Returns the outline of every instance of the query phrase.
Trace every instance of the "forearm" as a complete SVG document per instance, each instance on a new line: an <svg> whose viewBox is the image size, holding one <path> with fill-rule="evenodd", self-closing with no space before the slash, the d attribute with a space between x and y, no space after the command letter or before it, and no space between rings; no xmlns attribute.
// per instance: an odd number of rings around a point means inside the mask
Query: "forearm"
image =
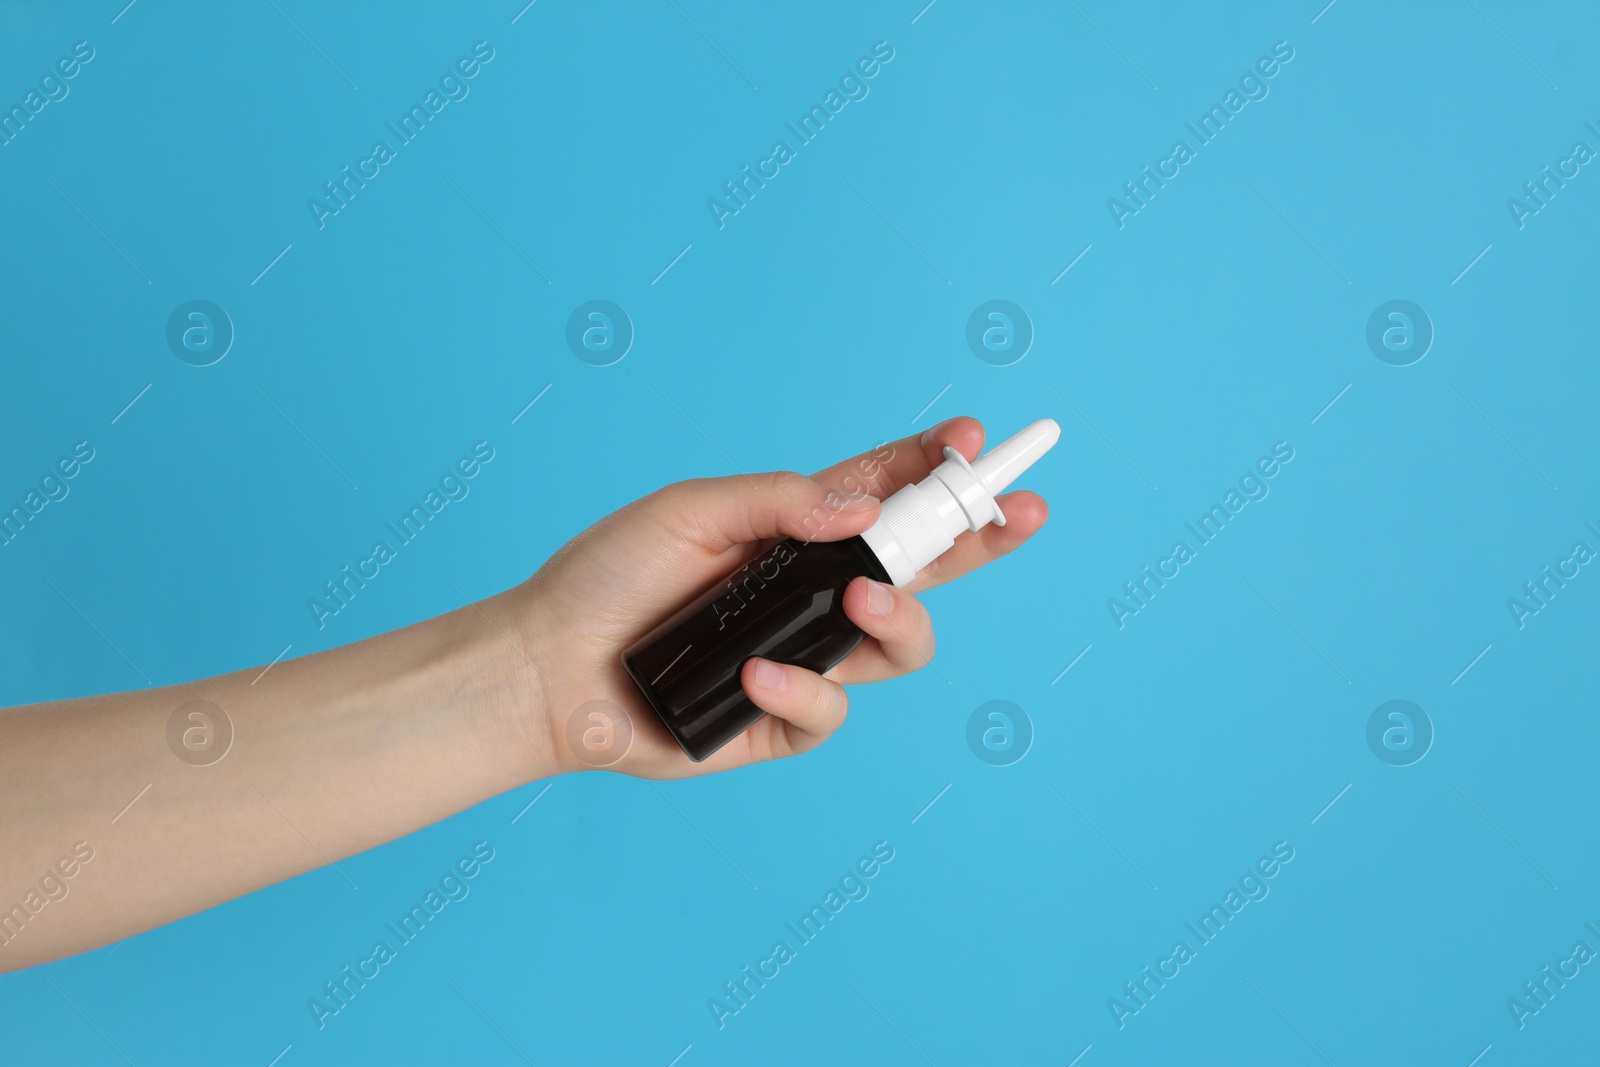
<svg viewBox="0 0 1600 1067"><path fill-rule="evenodd" d="M172 920L396 838L555 769L544 727L539 669L531 661L512 592L414 626L324 653L173 687L28 706L0 712L0 970L14 969L95 947ZM169 721L180 706L198 699L221 707L232 724L232 745L217 762L194 766L169 749ZM73 847L81 841L93 852L89 862L74 862Z"/></svg>
<svg viewBox="0 0 1600 1067"><path fill-rule="evenodd" d="M1048 508L1024 490L991 501L1008 523L961 533L947 551L903 588L855 579L842 596L842 610L864 639L824 676L799 664L744 660L739 684L764 716L701 762L693 762L642 700L621 659L640 635L734 573L758 545L786 538L840 540L864 534L881 517L876 500L928 477L957 451L970 465L983 449L982 426L959 417L806 478L788 471L687 481L654 492L588 527L517 588L432 620L341 649L182 686L0 710L0 970L14 969L103 945L392 840L538 777L596 767L662 780L705 774L809 751L840 727L848 703L843 685L893 678L926 663L933 652L932 623L914 592L959 577L1017 548L1044 524ZM199 710L231 724L234 739L226 750L185 746L182 732L207 729L184 705L200 700ZM1001 456L1012 475L1018 455Z"/></svg>

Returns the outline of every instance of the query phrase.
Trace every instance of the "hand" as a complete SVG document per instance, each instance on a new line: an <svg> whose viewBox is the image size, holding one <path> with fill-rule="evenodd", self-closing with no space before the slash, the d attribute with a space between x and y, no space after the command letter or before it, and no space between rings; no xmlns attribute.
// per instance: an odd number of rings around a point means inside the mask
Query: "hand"
<svg viewBox="0 0 1600 1067"><path fill-rule="evenodd" d="M68 910L0 948L0 970L26 966L107 943L378 845L540 777L589 767L565 741L569 720L590 701L610 701L632 723L632 744L612 769L649 778L699 775L805 751L824 741L846 717L845 685L888 678L922 667L933 654L932 622L912 592L958 577L1019 546L1046 521L1044 501L1024 491L1000 498L1009 524L965 534L904 591L858 579L845 591L845 613L868 637L825 676L791 666L751 660L740 677L746 692L768 715L701 764L687 759L620 665L622 650L776 537L837 541L861 533L877 518L878 499L928 474L950 444L971 460L981 451L984 430L972 419L957 419L806 478L792 473L679 482L609 515L561 549L532 578L511 590L423 622L323 652L183 684L0 710L0 901L21 901L85 828L98 826L92 874L78 878ZM201 773L176 761L167 738L172 715L192 700L210 701L230 717L238 743ZM130 814L109 833L107 818Z"/></svg>
<svg viewBox="0 0 1600 1067"><path fill-rule="evenodd" d="M846 589L844 612L867 635L858 649L825 674L756 658L745 664L741 679L746 695L769 715L700 764L688 760L620 665L624 649L666 617L778 538L835 541L858 535L877 519L879 500L931 473L949 444L971 461L983 450L984 430L976 420L961 417L836 465L807 478L791 472L692 480L668 486L604 518L561 549L530 580L511 592L527 658L540 677L531 686L540 696L533 733L546 774L589 768L566 743L568 719L589 701L613 701L631 721L634 736L627 754L609 769L647 778L678 778L710 773L804 752L826 740L845 720L848 701L843 685L888 679L925 666L935 649L929 613L913 594L961 576L1017 548L1045 523L1048 508L1040 496L1021 490L999 498L1008 523L961 534L952 549L922 571L905 590L859 577ZM828 516L818 531L817 514Z"/></svg>

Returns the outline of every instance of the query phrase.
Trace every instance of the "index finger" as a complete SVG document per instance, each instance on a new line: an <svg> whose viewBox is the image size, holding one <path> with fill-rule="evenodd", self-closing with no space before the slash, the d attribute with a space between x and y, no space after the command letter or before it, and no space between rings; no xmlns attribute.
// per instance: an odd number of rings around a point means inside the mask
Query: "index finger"
<svg viewBox="0 0 1600 1067"><path fill-rule="evenodd" d="M943 448L953 446L969 461L976 459L983 447L985 436L983 427L976 419L961 416L944 421L924 432L890 442L818 472L813 478L822 485L854 493L865 493L882 500L905 485L925 478L943 459Z"/></svg>

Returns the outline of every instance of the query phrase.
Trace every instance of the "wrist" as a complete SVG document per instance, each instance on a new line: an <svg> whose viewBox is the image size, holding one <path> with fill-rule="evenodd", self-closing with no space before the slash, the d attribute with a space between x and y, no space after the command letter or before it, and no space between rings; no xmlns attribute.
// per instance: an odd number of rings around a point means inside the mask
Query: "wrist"
<svg viewBox="0 0 1600 1067"><path fill-rule="evenodd" d="M551 656L544 625L535 619L523 587L519 587L471 604L435 621L449 626L441 638L451 680L450 705L461 722L464 735L473 739L475 758L489 779L507 790L562 771L547 713Z"/></svg>
<svg viewBox="0 0 1600 1067"><path fill-rule="evenodd" d="M610 685L622 674L620 657L607 653L608 642L595 642L590 634L575 631L564 622L573 616L569 605L564 609L558 592L541 588L538 575L502 596L510 607L507 614L516 621L516 629L505 628L507 634L515 636L521 651L513 654L507 642L500 643L516 662L507 661L507 670L519 666L527 676L526 687L535 695L520 718L524 750L529 753L534 778L601 769L618 770L614 762L597 762L585 745L583 727L574 727L574 715L587 725L595 709L619 710ZM631 740L632 729L616 735Z"/></svg>

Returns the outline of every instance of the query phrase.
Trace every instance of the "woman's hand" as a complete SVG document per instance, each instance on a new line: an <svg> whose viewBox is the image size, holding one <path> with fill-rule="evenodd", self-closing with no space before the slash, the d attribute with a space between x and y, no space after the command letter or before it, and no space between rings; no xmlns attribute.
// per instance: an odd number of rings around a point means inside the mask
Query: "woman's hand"
<svg viewBox="0 0 1600 1067"><path fill-rule="evenodd" d="M386 842L540 777L607 763L628 774L665 778L703 774L804 751L824 741L845 719L844 685L893 677L924 665L934 652L931 622L912 592L958 577L1017 547L1045 522L1045 503L1026 491L1001 497L1009 524L966 534L904 591L858 579L846 591L845 611L868 637L827 675L759 660L743 666L744 691L769 715L702 763L690 762L646 704L621 665L623 649L776 537L834 541L862 533L878 516L878 499L928 474L950 444L970 459L981 451L984 431L973 419L957 419L806 478L792 473L679 482L609 515L561 549L530 580L505 593L407 627L319 653L175 685L0 710L0 902L26 901L67 848L81 847L94 858L65 906L14 908L0 935L0 971L99 946ZM228 747L198 763L175 746L172 731L195 706L230 726ZM632 727L612 758L596 761L589 746L576 742L594 709L605 708Z"/></svg>
<svg viewBox="0 0 1600 1067"><path fill-rule="evenodd" d="M609 769L648 778L676 778L711 773L806 751L826 740L845 720L848 701L843 685L889 679L924 666L934 654L934 634L929 614L913 593L959 577L1017 548L1044 524L1048 508L1038 495L1023 490L1000 497L1008 524L961 534L953 548L929 566L905 590L858 577L845 592L845 613L867 636L854 652L825 674L754 658L742 670L744 692L769 715L700 764L688 760L622 668L622 651L658 623L778 538L831 541L857 536L878 518L878 501L931 473L948 444L971 461L983 450L984 430L976 420L962 417L845 461L807 478L792 472L693 480L671 485L600 520L556 553L527 583L507 593L529 667L538 675L528 688L540 694L531 732L539 774L588 769L594 764L569 743L571 717L602 708L622 712L633 729L615 734L628 749Z"/></svg>

